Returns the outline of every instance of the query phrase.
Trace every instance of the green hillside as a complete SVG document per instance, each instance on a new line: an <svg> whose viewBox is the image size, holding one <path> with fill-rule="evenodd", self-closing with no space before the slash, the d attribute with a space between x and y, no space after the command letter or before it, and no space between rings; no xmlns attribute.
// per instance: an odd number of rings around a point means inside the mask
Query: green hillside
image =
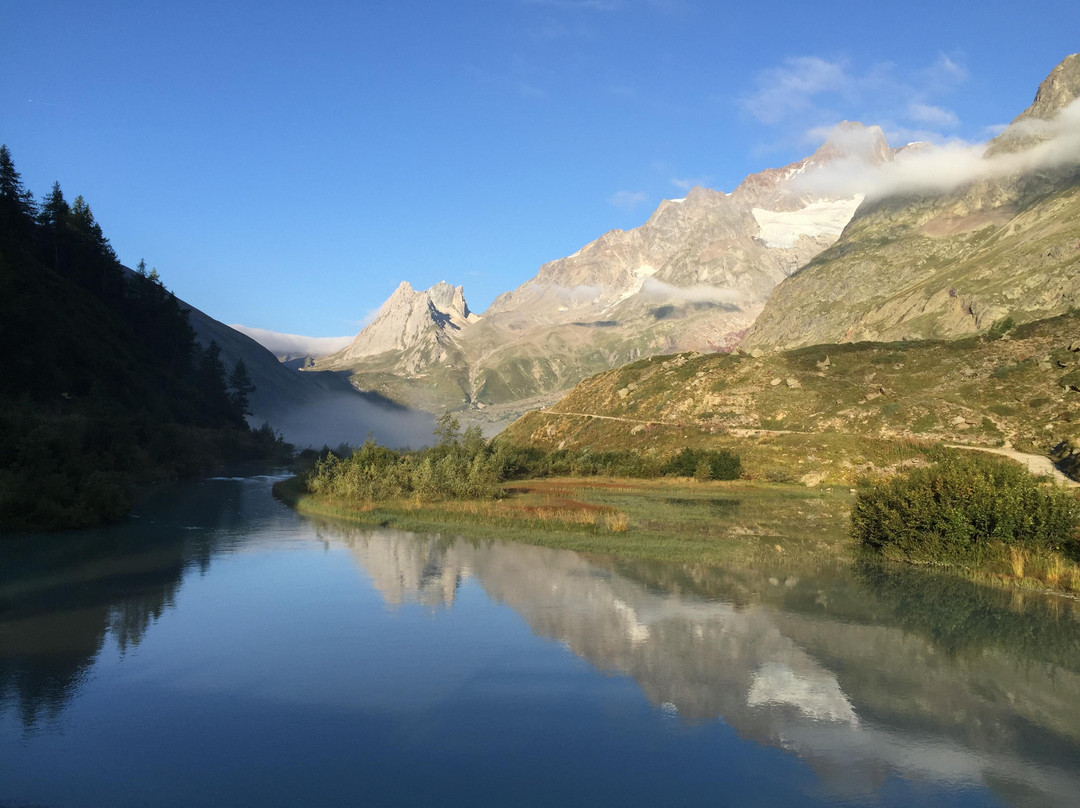
<svg viewBox="0 0 1080 808"><path fill-rule="evenodd" d="M812 346L773 354L687 354L643 360L590 378L548 410L529 413L507 429L498 439L513 444L551 448L635 449L642 452L671 453L684 445L735 449L750 477L782 481L852 484L863 472L906 465L939 443L1013 448L1035 454L1065 456L1080 439L1080 313L1075 312L1019 326L1005 333L1008 322L991 333L955 341L916 341Z"/></svg>

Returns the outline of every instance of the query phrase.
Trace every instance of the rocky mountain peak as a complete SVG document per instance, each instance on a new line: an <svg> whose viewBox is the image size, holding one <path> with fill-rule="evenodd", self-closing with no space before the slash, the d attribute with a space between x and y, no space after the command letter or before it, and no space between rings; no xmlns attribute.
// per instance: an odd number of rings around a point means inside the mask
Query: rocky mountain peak
<svg viewBox="0 0 1080 808"><path fill-rule="evenodd" d="M872 165L879 165L892 160L894 151L889 145L881 128L875 125L868 127L859 122L851 121L842 121L831 130L825 142L804 162L807 166L824 164L838 159L857 160Z"/></svg>
<svg viewBox="0 0 1080 808"><path fill-rule="evenodd" d="M1051 119L1062 109L1080 97L1080 53L1068 56L1052 70L1039 86L1033 104L1015 120L1035 117L1045 119Z"/></svg>
<svg viewBox="0 0 1080 808"><path fill-rule="evenodd" d="M987 157L1002 153L1020 151L1031 147L1051 137L1047 122L1053 120L1066 108L1080 100L1080 54L1072 54L1059 63L1040 84L1032 104L1013 120L1005 131L991 142L986 153Z"/></svg>
<svg viewBox="0 0 1080 808"><path fill-rule="evenodd" d="M381 307L372 322L359 333L350 345L341 351L316 363L316 368L332 368L346 366L359 359L394 351L403 351L439 338L443 331L458 331L481 318L468 310L461 285L456 287L442 281L424 291L416 291L408 281L403 281Z"/></svg>
<svg viewBox="0 0 1080 808"><path fill-rule="evenodd" d="M889 145L880 127L864 125L854 121L843 121L832 129L823 144L810 156L781 168L769 169L749 176L730 194L733 199L756 208L774 211L797 211L816 201L823 201L804 192L793 191L788 184L792 178L835 161L846 160L876 165L892 161L895 151Z"/></svg>
<svg viewBox="0 0 1080 808"><path fill-rule="evenodd" d="M462 286L453 286L443 280L428 289L426 293L435 309L448 315L453 319L459 319L467 321L477 318L469 309L465 300Z"/></svg>

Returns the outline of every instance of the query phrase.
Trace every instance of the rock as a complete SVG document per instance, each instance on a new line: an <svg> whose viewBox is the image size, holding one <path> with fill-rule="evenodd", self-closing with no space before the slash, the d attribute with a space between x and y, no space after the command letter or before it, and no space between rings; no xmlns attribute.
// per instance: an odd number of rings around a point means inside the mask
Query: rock
<svg viewBox="0 0 1080 808"><path fill-rule="evenodd" d="M629 394L629 389L625 387L618 390L617 394L620 399L626 399Z"/></svg>
<svg viewBox="0 0 1080 808"><path fill-rule="evenodd" d="M772 387L778 386L782 383L782 379L778 377L777 378L773 378L770 383Z"/></svg>
<svg viewBox="0 0 1080 808"><path fill-rule="evenodd" d="M786 378L786 386L791 389L798 389L802 387L801 383L796 379L792 377Z"/></svg>
<svg viewBox="0 0 1080 808"><path fill-rule="evenodd" d="M755 348L748 353L753 358L760 358L764 356L765 352L759 348Z"/></svg>

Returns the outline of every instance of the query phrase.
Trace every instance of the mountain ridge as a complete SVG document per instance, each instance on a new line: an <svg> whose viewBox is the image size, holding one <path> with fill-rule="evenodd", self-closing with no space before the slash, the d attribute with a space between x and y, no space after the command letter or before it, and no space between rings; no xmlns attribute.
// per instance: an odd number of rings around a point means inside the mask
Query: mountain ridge
<svg viewBox="0 0 1080 808"><path fill-rule="evenodd" d="M778 286L742 342L745 349L783 349L818 343L930 338L954 338L984 330L1008 316L1019 322L1057 315L1080 303L1080 151L1080 56L1069 56L1041 83L1034 102L972 162L970 175L943 192L910 190L867 201L860 207L839 240Z"/></svg>
<svg viewBox="0 0 1080 808"><path fill-rule="evenodd" d="M486 408L504 422L538 401L548 401L588 375L637 358L680 350L731 350L748 328L776 284L838 238L862 197L815 194L788 186L791 178L842 158L872 166L892 159L894 153L880 129L846 121L808 158L749 176L731 194L695 186L683 199L663 200L643 224L633 230L610 230L572 254L543 264L533 278L498 296L480 317L469 312L461 288L444 284L420 293L404 282L383 305L376 317L343 352L316 361L312 367L350 373L353 384L423 408L464 410L475 415Z"/></svg>

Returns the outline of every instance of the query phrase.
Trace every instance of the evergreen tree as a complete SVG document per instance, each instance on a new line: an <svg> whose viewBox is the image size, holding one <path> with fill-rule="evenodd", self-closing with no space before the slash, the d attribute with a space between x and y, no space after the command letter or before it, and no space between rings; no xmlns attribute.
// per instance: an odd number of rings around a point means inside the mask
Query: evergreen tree
<svg viewBox="0 0 1080 808"><path fill-rule="evenodd" d="M242 416L251 415L249 400L249 395L257 389L251 381L243 358L237 360L229 379L230 397L236 411Z"/></svg>
<svg viewBox="0 0 1080 808"><path fill-rule="evenodd" d="M60 271L62 246L65 226L70 210L57 180L53 185L51 192L46 196L41 205L37 220L39 227L39 236L41 240L41 257L44 263L52 266L54 270Z"/></svg>
<svg viewBox="0 0 1080 808"><path fill-rule="evenodd" d="M44 228L55 231L61 225L66 222L66 218L70 212L70 207L64 197L58 181L53 184L51 191L42 202L37 222Z"/></svg>
<svg viewBox="0 0 1080 808"><path fill-rule="evenodd" d="M20 174L16 170L7 145L0 145L0 225L7 231L16 231L29 232L36 210L32 194L23 187Z"/></svg>
<svg viewBox="0 0 1080 808"><path fill-rule="evenodd" d="M202 416L207 425L222 425L230 419L232 407L228 392L225 368L220 356L221 348L215 341L211 340L208 346L203 350L196 373L196 379L198 387L203 396Z"/></svg>

